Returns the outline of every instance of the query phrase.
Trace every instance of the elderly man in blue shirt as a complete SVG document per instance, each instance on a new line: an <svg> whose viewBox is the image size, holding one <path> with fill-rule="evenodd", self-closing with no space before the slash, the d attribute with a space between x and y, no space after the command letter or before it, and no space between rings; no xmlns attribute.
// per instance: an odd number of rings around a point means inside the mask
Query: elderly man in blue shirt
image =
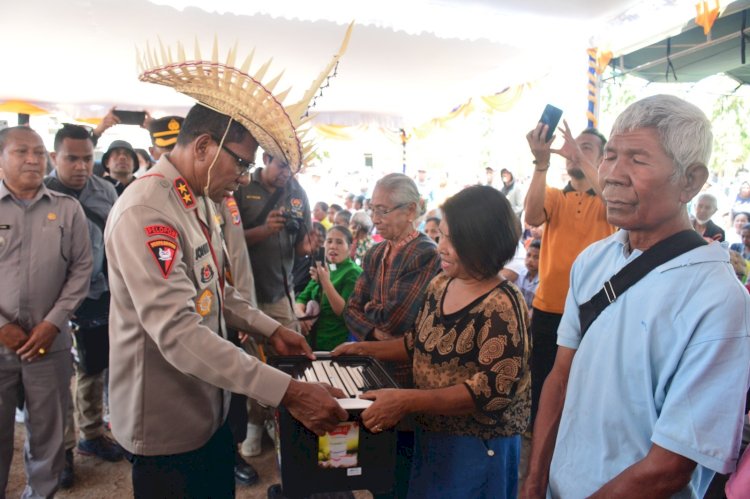
<svg viewBox="0 0 750 499"><path fill-rule="evenodd" d="M731 472L737 463L750 366L750 299L734 275L726 250L719 245L700 242L681 254L656 265L626 291L614 292L589 324L578 310L602 289L612 291L613 275L663 240L694 236L686 206L706 182L712 142L710 122L698 108L674 96L657 95L634 103L617 118L598 173L609 222L622 230L588 247L575 261L558 338L559 348L553 370L545 382L535 426L528 473L520 496L526 497L703 497L715 472ZM544 147L545 126L536 128L538 147ZM566 142L574 155L576 145Z"/></svg>

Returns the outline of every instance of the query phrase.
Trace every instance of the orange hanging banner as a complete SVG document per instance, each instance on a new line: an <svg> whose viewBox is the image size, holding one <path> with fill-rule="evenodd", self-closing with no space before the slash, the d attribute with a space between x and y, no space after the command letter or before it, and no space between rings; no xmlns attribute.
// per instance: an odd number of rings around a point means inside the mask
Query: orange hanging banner
<svg viewBox="0 0 750 499"><path fill-rule="evenodd" d="M719 0L715 0L715 7L709 10L708 1L704 0L696 4L696 16L695 20L696 24L704 28L704 35L709 35L713 25L719 14L720 7L719 6Z"/></svg>

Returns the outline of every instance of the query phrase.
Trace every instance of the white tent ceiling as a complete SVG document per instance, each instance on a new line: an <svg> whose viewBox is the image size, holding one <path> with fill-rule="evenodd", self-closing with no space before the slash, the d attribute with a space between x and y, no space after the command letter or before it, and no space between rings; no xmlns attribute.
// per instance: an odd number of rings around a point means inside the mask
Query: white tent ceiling
<svg viewBox="0 0 750 499"><path fill-rule="evenodd" d="M611 46L616 51L640 42L645 43L695 15L694 0L414 0L363 2L348 0L272 0L260 1L202 0L5 0L0 3L0 43L4 68L0 83L0 100L25 99L76 117L102 116L110 105L133 109L147 108L157 115L188 108L192 101L168 89L138 82L135 61L135 47L161 40L170 46L180 41L191 47L196 37L206 55L215 34L224 55L236 41L241 57L256 46L256 62L274 57L269 75L286 70L278 89L293 86L290 102L307 87L338 47L350 20L358 22L337 75L316 106L321 121L348 124L372 121L391 126L410 124L444 113L473 96L496 93L511 85L529 81L566 69L585 72L585 50L592 43Z"/></svg>

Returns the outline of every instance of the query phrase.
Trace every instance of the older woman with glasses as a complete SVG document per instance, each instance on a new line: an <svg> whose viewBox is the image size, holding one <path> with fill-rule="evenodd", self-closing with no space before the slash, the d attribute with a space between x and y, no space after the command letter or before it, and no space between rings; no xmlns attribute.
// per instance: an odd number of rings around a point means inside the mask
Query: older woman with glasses
<svg viewBox="0 0 750 499"><path fill-rule="evenodd" d="M424 295L428 282L440 271L436 245L429 237L416 230L415 221L422 213L419 193L413 180L405 175L394 173L381 178L375 185L371 203L371 218L378 232L384 241L375 245L365 254L362 264L363 272L357 281L344 313L345 323L355 340L383 341L401 337L411 328L424 301ZM413 445L413 431L399 432L395 497L404 497L408 484L408 473ZM413 386L410 362L406 361L385 364L401 386L409 387Z"/></svg>

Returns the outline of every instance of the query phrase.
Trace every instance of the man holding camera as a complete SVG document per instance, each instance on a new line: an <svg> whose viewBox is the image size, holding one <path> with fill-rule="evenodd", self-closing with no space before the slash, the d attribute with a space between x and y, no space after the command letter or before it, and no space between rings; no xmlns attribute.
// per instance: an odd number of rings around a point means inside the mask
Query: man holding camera
<svg viewBox="0 0 750 499"><path fill-rule="evenodd" d="M311 253L313 239L317 235L311 229L311 211L305 191L294 177L291 168L282 159L264 153L262 158L264 166L252 172L250 184L240 187L234 194L242 220L249 255L253 268L255 285L259 309L285 326L299 331L293 307L294 302L292 269L295 256ZM251 400L248 429L247 439L241 448L244 456L255 456L260 454L265 412Z"/></svg>

